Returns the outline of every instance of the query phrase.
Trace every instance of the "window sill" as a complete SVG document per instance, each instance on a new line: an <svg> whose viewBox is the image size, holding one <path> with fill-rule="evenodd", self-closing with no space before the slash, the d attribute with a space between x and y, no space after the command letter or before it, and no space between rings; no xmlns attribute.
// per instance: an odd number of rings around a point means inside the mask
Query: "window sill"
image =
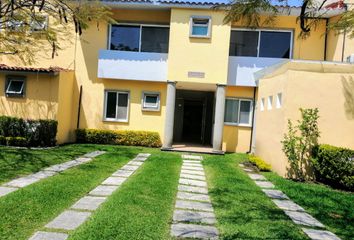
<svg viewBox="0 0 354 240"><path fill-rule="evenodd" d="M160 109L152 109L146 108L142 108L142 111L153 112L160 112Z"/></svg>
<svg viewBox="0 0 354 240"><path fill-rule="evenodd" d="M188 37L192 38L196 38L209 39L211 38L211 36L199 35L191 35Z"/></svg>
<svg viewBox="0 0 354 240"><path fill-rule="evenodd" d="M224 125L228 126L241 127L246 127L251 128L252 126L253 125L246 124L242 124L230 123L224 122Z"/></svg>
<svg viewBox="0 0 354 240"><path fill-rule="evenodd" d="M107 122L122 123L128 123L129 121L128 120L124 120L110 119L103 119L103 122Z"/></svg>

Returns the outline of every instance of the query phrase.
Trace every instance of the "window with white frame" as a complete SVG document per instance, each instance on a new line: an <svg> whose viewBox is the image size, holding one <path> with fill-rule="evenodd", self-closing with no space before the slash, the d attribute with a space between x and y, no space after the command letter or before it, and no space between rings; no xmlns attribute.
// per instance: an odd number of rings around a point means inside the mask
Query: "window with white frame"
<svg viewBox="0 0 354 240"><path fill-rule="evenodd" d="M278 93L276 96L276 108L281 108L282 106L282 93Z"/></svg>
<svg viewBox="0 0 354 240"><path fill-rule="evenodd" d="M246 56L259 57L282 58L291 58L292 46L292 31L288 30L255 30L237 29L231 31L229 55L232 56Z"/></svg>
<svg viewBox="0 0 354 240"><path fill-rule="evenodd" d="M190 37L206 38L210 38L211 34L211 17L207 16L192 16L190 19Z"/></svg>
<svg viewBox="0 0 354 240"><path fill-rule="evenodd" d="M132 24L119 24L110 26L109 49L112 50L127 51L146 52L168 53L169 37L169 26L163 25Z"/></svg>
<svg viewBox="0 0 354 240"><path fill-rule="evenodd" d="M263 98L261 98L260 105L260 111L264 111L265 107L265 99Z"/></svg>
<svg viewBox="0 0 354 240"><path fill-rule="evenodd" d="M122 91L118 91L108 90L106 91L105 92L105 103L104 120L110 121L127 122L128 122L129 108L129 92Z"/></svg>
<svg viewBox="0 0 354 240"><path fill-rule="evenodd" d="M227 124L246 126L251 126L252 124L252 115L253 101L251 100L245 99L227 98L225 104L225 111L224 122Z"/></svg>
<svg viewBox="0 0 354 240"><path fill-rule="evenodd" d="M268 96L267 105L267 109L270 110L272 109L273 100L273 96Z"/></svg>
<svg viewBox="0 0 354 240"><path fill-rule="evenodd" d="M142 101L142 109L148 111L159 111L160 109L160 93L152 92L143 92Z"/></svg>
<svg viewBox="0 0 354 240"><path fill-rule="evenodd" d="M8 76L7 79L5 89L5 93L7 97L23 97L25 94L25 77L21 76Z"/></svg>

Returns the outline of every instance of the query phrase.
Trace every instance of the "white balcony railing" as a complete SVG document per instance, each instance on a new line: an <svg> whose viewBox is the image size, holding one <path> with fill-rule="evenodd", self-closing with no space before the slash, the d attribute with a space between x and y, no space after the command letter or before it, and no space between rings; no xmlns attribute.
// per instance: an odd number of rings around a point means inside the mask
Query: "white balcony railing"
<svg viewBox="0 0 354 240"><path fill-rule="evenodd" d="M229 56L228 77L228 86L256 86L254 74L255 73L266 68L283 63L287 62L289 59L274 58L252 57L241 57Z"/></svg>
<svg viewBox="0 0 354 240"><path fill-rule="evenodd" d="M134 52L125 51L105 50L99 50L98 69L98 77L101 78L117 79L132 80L155 81L160 82L167 81L167 64L168 54L164 53L156 53Z"/></svg>

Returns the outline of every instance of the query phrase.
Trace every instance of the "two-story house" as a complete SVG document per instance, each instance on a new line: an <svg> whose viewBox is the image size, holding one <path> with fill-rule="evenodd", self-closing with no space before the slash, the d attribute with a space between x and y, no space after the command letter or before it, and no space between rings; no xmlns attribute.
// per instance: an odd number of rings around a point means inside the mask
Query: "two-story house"
<svg viewBox="0 0 354 240"><path fill-rule="evenodd" d="M297 119L299 115L298 107L318 107L320 111L320 128L323 142L354 148L353 134L354 130L354 65L345 62L354 52L354 41L347 36L325 31L327 25L345 11L343 4L332 5L324 9L322 23L306 38L299 38L300 28L296 20L300 10L298 5L276 6L284 12L278 16L274 25L258 29L249 29L237 22L224 23L225 11L212 9L213 5L227 5L227 0L113 0L103 2L111 7L116 24L100 23L98 29L95 24L80 36L73 35L64 45L62 51L53 59L45 53L35 65L24 66L12 59L3 57L0 66L0 114L28 118L50 118L58 120L58 143L74 141L74 129L80 128L138 130L156 131L160 134L164 149L198 150L217 153L230 152L255 152L272 164L276 172L285 173L286 165L280 142L286 130L287 119Z"/></svg>

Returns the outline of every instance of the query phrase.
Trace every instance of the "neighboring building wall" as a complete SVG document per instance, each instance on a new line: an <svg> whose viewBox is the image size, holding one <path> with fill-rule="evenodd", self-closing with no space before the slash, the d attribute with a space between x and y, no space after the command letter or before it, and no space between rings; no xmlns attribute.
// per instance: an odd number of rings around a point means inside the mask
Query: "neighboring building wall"
<svg viewBox="0 0 354 240"><path fill-rule="evenodd" d="M319 129L321 133L320 143L325 143L337 146L346 147L354 149L354 140L352 132L354 132L354 69L349 65L335 66L332 64L323 65L306 63L306 67L310 69L305 70L300 66L291 63L287 66L294 70L281 71L277 74L259 81L259 90L257 112L256 149L256 153L266 161L270 163L275 171L282 175L286 175L287 160L285 156L282 152L282 146L280 142L287 131L287 120L290 119L295 122L300 116L299 108L318 108L320 117L319 120ZM262 98L266 98L273 95L273 109L268 111L266 103L264 111L260 111L259 104ZM277 93L282 93L282 106L279 110L275 106Z"/></svg>
<svg viewBox="0 0 354 240"><path fill-rule="evenodd" d="M183 82L212 83L226 84L227 80L228 66L228 60L230 36L230 25L223 23L224 17L224 13L220 11L185 9L172 9L171 14L169 49L168 64L168 80L172 81ZM212 25L211 30L211 38L197 38L189 37L190 31L190 16L210 16ZM188 72L198 72L206 74L204 78L188 78Z"/></svg>
<svg viewBox="0 0 354 240"><path fill-rule="evenodd" d="M222 150L228 152L242 152L247 153L250 149L251 131L251 127L236 126L224 124L223 137L223 143ZM254 91L254 87L227 87L226 92L226 98L230 97L234 98L247 99L253 99Z"/></svg>

